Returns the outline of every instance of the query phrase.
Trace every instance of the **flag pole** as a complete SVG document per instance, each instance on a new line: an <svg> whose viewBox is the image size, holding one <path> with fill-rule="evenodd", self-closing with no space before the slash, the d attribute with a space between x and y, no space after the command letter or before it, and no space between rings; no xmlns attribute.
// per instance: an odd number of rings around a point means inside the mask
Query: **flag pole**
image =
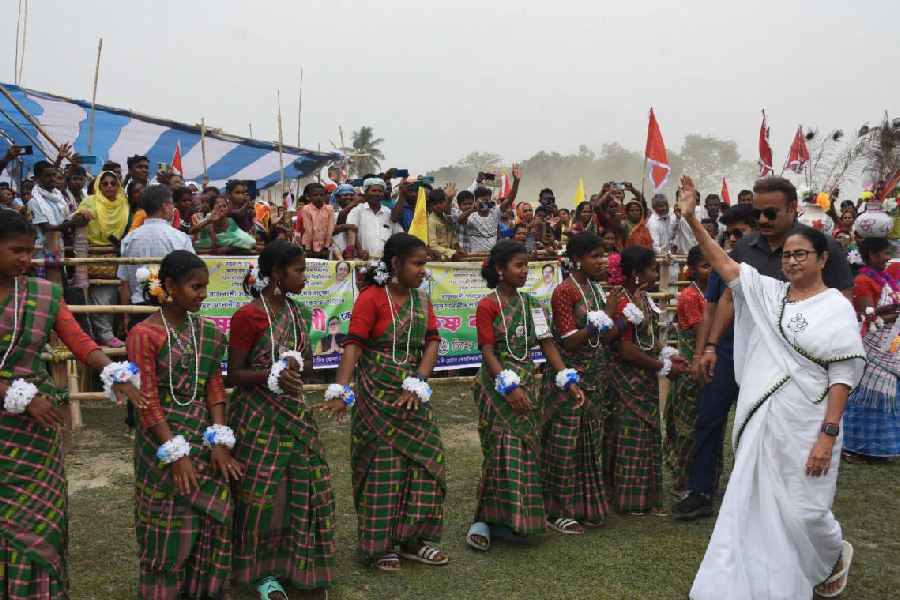
<svg viewBox="0 0 900 600"><path fill-rule="evenodd" d="M207 169L207 165L206 150L205 141L206 133L205 118L201 118L200 128L201 144L201 153L204 179L208 181Z"/></svg>
<svg viewBox="0 0 900 600"><path fill-rule="evenodd" d="M15 43L14 61L13 70L14 68L13 79L14 84L18 85L18 72L19 58L20 36L20 29L22 18L22 6L23 0L18 0L18 6L17 19Z"/></svg>
<svg viewBox="0 0 900 600"><path fill-rule="evenodd" d="M302 117L302 96L303 74L303 69L301 66L300 73L300 84L298 96L298 114L297 137L297 148L301 147L301 139Z"/></svg>
<svg viewBox="0 0 900 600"><path fill-rule="evenodd" d="M93 84L91 107L88 132L87 150L88 154L92 154L93 139L95 118L95 113L96 99L98 84L99 72L103 41L101 36L98 43L97 54Z"/></svg>
<svg viewBox="0 0 900 600"><path fill-rule="evenodd" d="M28 10L29 0L24 0L24 14L22 32L22 43L21 52L19 60L17 81L19 86L21 85L22 79L22 73L24 66L25 53L27 37L28 19Z"/></svg>

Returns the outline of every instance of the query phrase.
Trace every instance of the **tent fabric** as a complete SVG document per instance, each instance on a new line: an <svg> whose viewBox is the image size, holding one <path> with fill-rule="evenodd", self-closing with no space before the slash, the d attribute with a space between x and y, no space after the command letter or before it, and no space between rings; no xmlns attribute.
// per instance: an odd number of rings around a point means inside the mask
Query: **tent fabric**
<svg viewBox="0 0 900 600"><path fill-rule="evenodd" d="M137 154L149 157L152 178L158 162L171 163L176 145L180 144L185 179L200 182L203 174L199 127L97 104L95 114L92 153L87 148L90 112L90 103L3 83L10 93L48 133L58 143L73 141L77 154L97 156L97 164L85 166L95 173L107 159L121 163L124 172L127 157ZM213 135L207 130L205 141L208 177L211 185L222 186L229 179L255 180L259 190L280 182L278 144L218 133ZM0 152L5 152L9 138L17 145L32 145L19 128L41 143L41 148L35 148L33 155L23 157L28 173L35 162L49 156L52 161L57 153L52 147L5 97L0 96L0 106L6 114L0 113ZM283 149L285 179L289 180L309 175L331 162L341 160L344 156L335 152L318 152L285 145Z"/></svg>

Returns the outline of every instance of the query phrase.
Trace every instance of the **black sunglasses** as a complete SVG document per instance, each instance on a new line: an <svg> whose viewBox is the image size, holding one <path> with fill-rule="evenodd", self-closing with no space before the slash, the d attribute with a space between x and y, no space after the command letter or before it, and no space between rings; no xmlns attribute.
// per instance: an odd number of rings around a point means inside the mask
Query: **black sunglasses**
<svg viewBox="0 0 900 600"><path fill-rule="evenodd" d="M755 220L759 222L760 216L765 216L768 221L772 221L776 219L780 211L777 209L769 207L771 208L759 209L753 209L752 213Z"/></svg>
<svg viewBox="0 0 900 600"><path fill-rule="evenodd" d="M744 234L744 233L741 229L736 229L731 231L727 232L728 237L733 238L736 240L741 240Z"/></svg>

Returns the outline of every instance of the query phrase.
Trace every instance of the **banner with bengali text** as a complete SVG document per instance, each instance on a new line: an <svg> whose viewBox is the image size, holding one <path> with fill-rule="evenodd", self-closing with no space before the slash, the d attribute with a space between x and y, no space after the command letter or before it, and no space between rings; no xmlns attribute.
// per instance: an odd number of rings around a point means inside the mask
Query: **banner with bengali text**
<svg viewBox="0 0 900 600"><path fill-rule="evenodd" d="M437 370L448 370L480 366L481 357L477 345L475 311L478 301L490 292L480 275L481 263L460 262L456 263L429 263L430 279L426 282L438 322L441 340ZM303 292L293 298L307 307L310 315L309 337L313 352L315 369L336 368L340 362L341 344L348 330L353 304L358 293L353 265L345 261L307 259L307 282ZM213 320L223 332L228 333L231 317L236 310L251 300L241 287L249 268L256 263L256 257L204 257L210 272L208 294L200 313ZM548 309L553 288L560 282L560 269L557 262L530 262L528 282L522 291L530 293ZM543 360L540 351L534 350L534 360Z"/></svg>

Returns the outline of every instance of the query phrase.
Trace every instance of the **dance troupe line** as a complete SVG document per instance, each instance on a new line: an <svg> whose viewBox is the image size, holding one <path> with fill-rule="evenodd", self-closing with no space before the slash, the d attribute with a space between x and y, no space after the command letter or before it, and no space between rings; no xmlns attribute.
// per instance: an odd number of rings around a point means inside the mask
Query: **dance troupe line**
<svg viewBox="0 0 900 600"><path fill-rule="evenodd" d="M55 284L28 276L35 234L23 216L5 213L0 221L1 391L5 396L0 439L0 564L4 598L67 598L67 504L61 440L65 392L54 386L40 353L53 331L81 362L99 370L109 398L134 403L142 420L135 440L135 527L139 551L139 597L147 599L222 598L232 584L254 586L263 600L287 599L286 586L324 597L335 584L335 498L314 412L341 418L350 413L352 483L360 554L377 571L398 572L404 560L441 567L451 560L441 548L448 464L427 384L438 355L438 326L428 295L421 291L429 255L424 242L403 232L391 236L355 304L337 377L318 406L307 403L302 382L312 367L307 310L288 296L304 289L306 264L303 249L283 240L268 244L243 284L253 300L233 314L228 340L210 321L196 315L206 297L209 276L205 262L189 251L175 251L165 257L156 273L144 267L139 274L146 296L162 308L132 328L127 338L128 362L112 363L78 327ZM844 588L852 551L830 509L835 490L841 441L822 442L823 424L839 423L849 392L862 376L865 355L852 306L821 280L828 247L822 233L799 225L784 244L786 283L730 260L695 216L697 195L689 178L682 178L681 209L699 244L688 260L693 283L679 298L680 350L662 345L656 334L660 310L646 291L659 277L654 251L632 245L606 263L603 241L591 231L570 235L565 252L566 278L552 293L552 316L525 292L529 255L522 243L504 239L493 247L481 270L490 292L476 306L478 342L483 358L474 392L483 460L475 512L465 542L477 552L492 551L495 540L521 542L549 529L570 536L604 525L611 508L626 514L663 514L663 460L670 463L683 490L690 443L683 439L692 417L670 406L667 458L663 458L657 378L687 373L693 345L689 333L702 317L702 287L712 268L732 290L736 308L736 375L740 390L734 434L735 464L710 544L691 591L691 598L812 598L814 586L826 597ZM530 352L537 344L548 361L541 384ZM224 379L219 364L228 350L228 370ZM606 291L599 284L608 277L619 284Z"/></svg>

